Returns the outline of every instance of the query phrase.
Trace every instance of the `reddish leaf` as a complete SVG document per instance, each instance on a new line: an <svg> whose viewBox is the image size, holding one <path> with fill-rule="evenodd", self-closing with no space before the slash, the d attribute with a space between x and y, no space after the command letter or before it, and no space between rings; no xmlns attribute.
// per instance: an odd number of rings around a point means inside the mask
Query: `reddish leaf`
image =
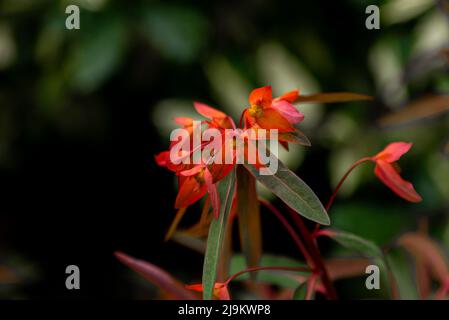
<svg viewBox="0 0 449 320"><path fill-rule="evenodd" d="M256 180L243 166L239 165L237 168L237 208L239 223L239 231L242 250L248 267L254 267L259 265L260 259L262 252L262 239L259 202L257 197L256 186ZM251 274L255 279L256 273Z"/></svg>
<svg viewBox="0 0 449 320"><path fill-rule="evenodd" d="M317 102L318 103L334 103L345 102L365 100L372 100L372 97L370 96L355 93L343 92L338 92L336 93L321 93L310 95L301 95L296 99L295 103L309 103L307 102L313 103Z"/></svg>
<svg viewBox="0 0 449 320"><path fill-rule="evenodd" d="M175 299L186 300L191 300L196 298L192 293L185 289L182 283L173 278L170 274L158 267L148 262L134 258L124 253L120 252L115 252L115 256L124 264L136 272L155 285L163 290Z"/></svg>
<svg viewBox="0 0 449 320"><path fill-rule="evenodd" d="M449 269L443 253L439 247L438 244L423 234L415 233L407 233L399 238L398 243L406 249L417 261L425 264L431 275L441 283L445 283L449 278Z"/></svg>
<svg viewBox="0 0 449 320"><path fill-rule="evenodd" d="M445 95L443 96L431 96L422 98L411 103L399 111L395 113L382 117L379 121L379 124L383 126L388 126L399 125L404 124L431 117L438 115L449 110L449 95Z"/></svg>
<svg viewBox="0 0 449 320"><path fill-rule="evenodd" d="M366 267L372 263L370 259L353 259L337 258L326 260L326 267L329 273L330 278L335 281L335 280L348 278L355 277L365 274Z"/></svg>
<svg viewBox="0 0 449 320"><path fill-rule="evenodd" d="M184 215L186 211L187 207L183 207L185 208L180 208L177 212L174 219L173 219L172 223L169 228L169 229L166 234L165 239L165 241L168 241L172 236L176 230L177 227L179 223Z"/></svg>

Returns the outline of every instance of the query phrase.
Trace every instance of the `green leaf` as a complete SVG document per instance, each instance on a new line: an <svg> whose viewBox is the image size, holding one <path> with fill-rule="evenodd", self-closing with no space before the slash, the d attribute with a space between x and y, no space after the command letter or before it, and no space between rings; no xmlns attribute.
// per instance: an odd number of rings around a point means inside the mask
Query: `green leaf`
<svg viewBox="0 0 449 320"><path fill-rule="evenodd" d="M382 251L374 242L365 239L353 234L346 232L340 231L336 231L332 230L329 234L330 237L337 242L348 249L356 251L363 255L372 259L374 264L378 266L380 270L381 278L381 286L386 288L387 292L391 293L392 292L390 284L390 273L388 264Z"/></svg>
<svg viewBox="0 0 449 320"><path fill-rule="evenodd" d="M256 182L253 176L242 166L238 164L237 171L237 210L239 222L239 231L242 251L246 259L247 265L250 267L258 266L259 264L262 251L262 240L259 202L257 198L256 186ZM253 280L255 279L256 273L252 273Z"/></svg>
<svg viewBox="0 0 449 320"><path fill-rule="evenodd" d="M291 171L276 157L272 154L270 154L270 164L278 163L277 171L273 170L270 175L261 175L258 168L251 164L245 164L245 167L252 173L255 178L287 204L291 208L301 215L311 220L324 225L330 225L330 220L326 211L318 198L306 183L303 181Z"/></svg>
<svg viewBox="0 0 449 320"><path fill-rule="evenodd" d="M236 173L234 168L227 176L218 183L218 190L220 198L221 207L220 208L220 214L218 219L213 219L210 226L207 242L204 262L202 282L204 287L203 297L206 301L212 299L214 287L217 275L217 269L219 260L223 246L223 242L225 235L230 213L231 212L233 197L235 192L236 180Z"/></svg>
<svg viewBox="0 0 449 320"><path fill-rule="evenodd" d="M302 282L295 290L293 296L293 300L305 300L307 293L307 282Z"/></svg>
<svg viewBox="0 0 449 320"><path fill-rule="evenodd" d="M341 231L330 231L331 233L330 237L345 247L358 252L366 256L373 258L379 258L383 256L383 254L379 247L374 243L370 241L353 234Z"/></svg>
<svg viewBox="0 0 449 320"><path fill-rule="evenodd" d="M311 146L311 142L303 132L296 128L295 127L295 131L291 132L281 133L279 134L279 138L282 138L283 141L285 141L306 146Z"/></svg>
<svg viewBox="0 0 449 320"><path fill-rule="evenodd" d="M390 267L390 269L394 277L398 291L400 299L411 300L415 300L419 299L419 297L414 279L414 273L410 264L409 258L403 250L398 248L393 248L388 251L386 259Z"/></svg>

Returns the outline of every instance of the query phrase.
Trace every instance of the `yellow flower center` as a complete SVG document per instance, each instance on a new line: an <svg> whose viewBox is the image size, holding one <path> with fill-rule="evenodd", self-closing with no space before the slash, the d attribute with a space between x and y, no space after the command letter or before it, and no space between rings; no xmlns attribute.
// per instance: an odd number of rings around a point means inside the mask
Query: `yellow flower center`
<svg viewBox="0 0 449 320"><path fill-rule="evenodd" d="M253 105L249 108L249 112L250 116L255 118L259 118L263 116L263 107L259 105Z"/></svg>
<svg viewBox="0 0 449 320"><path fill-rule="evenodd" d="M203 185L205 183L204 174L204 169L205 171L204 167L202 170L195 175L194 176L195 180L201 185Z"/></svg>

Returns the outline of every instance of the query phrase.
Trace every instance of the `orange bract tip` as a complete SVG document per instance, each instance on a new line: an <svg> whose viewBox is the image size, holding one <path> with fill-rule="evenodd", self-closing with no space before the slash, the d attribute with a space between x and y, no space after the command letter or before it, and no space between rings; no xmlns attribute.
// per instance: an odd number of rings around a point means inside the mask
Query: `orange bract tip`
<svg viewBox="0 0 449 320"><path fill-rule="evenodd" d="M172 120L177 124L183 126L191 126L193 123L193 119L188 117L176 117Z"/></svg>
<svg viewBox="0 0 449 320"><path fill-rule="evenodd" d="M169 156L170 152L168 151L163 151L156 155L155 154L155 159L156 163L160 166L166 167L168 164L169 160Z"/></svg>
<svg viewBox="0 0 449 320"><path fill-rule="evenodd" d="M214 288L213 294L214 298L221 300L230 300L230 297L228 289L225 283L215 283ZM198 292L203 292L203 285L201 284L195 284L191 285L186 285L185 287L186 289Z"/></svg>
<svg viewBox="0 0 449 320"><path fill-rule="evenodd" d="M250 105L258 105L264 107L268 107L271 105L272 99L272 91L271 86L267 86L255 89L250 93L249 100Z"/></svg>
<svg viewBox="0 0 449 320"><path fill-rule="evenodd" d="M409 151L413 144L412 143L400 142L394 142L389 144L386 148L373 157L375 161L376 160L382 160L387 162L390 163L394 162L400 159L402 155L403 155Z"/></svg>
<svg viewBox="0 0 449 320"><path fill-rule="evenodd" d="M408 201L413 202L418 202L422 201L422 197L416 192L412 184L402 178L393 166L393 165L383 160L377 160L376 163L375 173L378 178L388 187L399 196Z"/></svg>
<svg viewBox="0 0 449 320"><path fill-rule="evenodd" d="M178 209L189 206L197 201L205 195L207 190L206 185L201 183L193 176L179 176L179 189L178 194L176 198L175 204L175 208Z"/></svg>
<svg viewBox="0 0 449 320"><path fill-rule="evenodd" d="M286 101L291 103L295 102L299 95L299 91L300 90L296 89L289 92L285 93L281 96L275 99L275 100L282 101L280 100Z"/></svg>
<svg viewBox="0 0 449 320"><path fill-rule="evenodd" d="M209 119L223 119L227 117L226 114L214 108L202 103L198 102L194 102L194 106L197 112L203 116Z"/></svg>

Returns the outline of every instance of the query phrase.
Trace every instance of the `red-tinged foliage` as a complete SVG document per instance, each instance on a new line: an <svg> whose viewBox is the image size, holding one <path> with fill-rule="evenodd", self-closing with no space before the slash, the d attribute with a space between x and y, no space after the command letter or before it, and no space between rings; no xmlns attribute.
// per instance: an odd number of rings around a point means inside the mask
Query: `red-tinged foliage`
<svg viewBox="0 0 449 320"><path fill-rule="evenodd" d="M163 290L173 298L175 299L190 300L195 299L195 297L192 293L185 289L183 285L177 280L173 278L170 274L158 267L148 262L134 258L124 253L120 252L114 252L117 259L155 285Z"/></svg>
<svg viewBox="0 0 449 320"><path fill-rule="evenodd" d="M375 156L363 158L354 163L342 179L331 197L325 210L318 198L303 181L280 162L281 174L274 172L272 177L268 179L254 170L264 167L260 160L260 155L256 152L256 164L247 165L250 147L254 147L259 141L276 139L288 150L288 142L310 146L310 140L295 126L303 121L304 117L292 103L299 102L343 102L372 99L367 96L351 93L335 93L300 96L298 90L293 90L273 99L271 86L265 86L252 91L249 96L249 107L243 110L240 121L243 130L237 129L233 120L223 112L200 102L193 103L196 111L207 119L197 123L190 118L174 118L175 122L186 130L191 143L196 128L202 133L202 126L217 129L221 136L221 141L214 141L213 153L203 141L194 149L178 151L178 158L191 161L195 150L206 151L206 160L203 156L200 162L173 163L169 156L174 147L179 147L179 141L170 142L170 149L155 156L156 163L174 172L178 178L180 188L174 205L179 210L166 236L184 234L190 240L201 241L192 245L201 253L205 252L205 261L203 273L203 283L184 286L190 290L203 293L203 297L224 300L230 299L229 283L243 273L265 270L308 271L310 276L298 275L306 289L304 296L306 300L314 298L317 291L329 299L337 299L337 293L333 284L334 280L363 274L369 260L363 259L354 260L347 268L348 259L324 261L318 246L317 237L324 235L337 239L340 244L366 253L363 255L383 259L384 252L373 243L357 236L339 231L339 236L331 229L321 230L319 224L312 232L302 220L301 215L323 224L329 224L327 213L338 191L353 169L365 162L374 162L376 166L374 172L383 183L399 196L411 202L418 202L423 200L411 184L400 176L396 162L411 149L412 143L393 142ZM287 210L296 227L292 226L284 214L265 201L260 201L274 213L290 235L307 263L307 267L257 266L262 257L261 246L262 238L259 217L259 202L255 186L256 179L263 184L288 205ZM119 259L154 283L171 292L185 294L169 275L152 265L118 253ZM230 260L232 252L232 223L238 216L242 250L249 268L239 271L223 282L227 276L226 266ZM442 283L436 297L445 297L449 288L447 271L435 257L432 246L426 254L420 252L420 260L429 261L419 266L423 273L430 272ZM187 208L207 194L207 198L199 222L182 233L175 233L176 228ZM423 248L410 243L408 238L401 238L400 243L417 255ZM245 165L237 168L237 180L233 169L243 157ZM261 296L277 296L258 285L252 287L266 290ZM291 291L281 291L279 296L292 295ZM228 192L237 188L237 195L230 197ZM225 158L228 149L233 151L231 159ZM243 148L237 148L236 136L243 144ZM262 128L268 130L266 136L258 134ZM220 156L222 161L217 163L214 159ZM207 236L207 242L197 238ZM254 274L252 281L258 281ZM232 170L233 176L227 176Z"/></svg>

